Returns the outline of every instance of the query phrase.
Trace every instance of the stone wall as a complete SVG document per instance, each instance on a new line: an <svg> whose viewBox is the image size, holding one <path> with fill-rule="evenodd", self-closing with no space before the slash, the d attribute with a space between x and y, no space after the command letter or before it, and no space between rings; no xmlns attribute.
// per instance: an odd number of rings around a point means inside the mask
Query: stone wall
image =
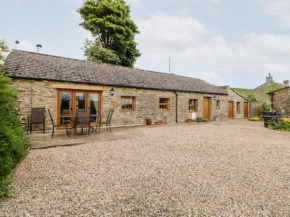
<svg viewBox="0 0 290 217"><path fill-rule="evenodd" d="M285 89L275 92L274 97L274 108L276 111L279 118L290 118L290 88L285 88Z"/></svg>
<svg viewBox="0 0 290 217"><path fill-rule="evenodd" d="M67 83L68 82L37 81L33 81L25 79L13 79L11 86L15 87L19 92L19 101L20 111L23 117L28 117L30 114L31 107L39 107L48 108L51 110L53 118L56 123L57 117L57 90L60 86L63 89L101 91L101 108L102 114L106 117L110 108L114 108L115 110L112 121L112 125L128 125L145 124L145 118L149 117L153 119L153 121L160 120L166 120L167 123L173 123L176 119L176 96L174 92L170 91L162 91L141 89L113 87L115 91L115 95L111 97L110 90L112 87L92 85ZM215 95L218 101L220 99L220 107L216 108L216 101L213 100L214 94L202 94L182 92L178 92L178 122L185 122L189 115L189 99L198 99L198 105L197 116L203 116L203 97L211 97L211 121L217 116L221 119L227 119L228 109L227 95ZM135 111L124 111L121 107L121 97L128 96L135 97ZM159 98L169 98L169 109L165 111L159 109ZM51 128L51 123L49 118L47 118L47 127Z"/></svg>
<svg viewBox="0 0 290 217"><path fill-rule="evenodd" d="M228 86L222 86L224 87L219 87L224 90L229 94L227 100L227 104L230 101L234 102L234 118L244 118L244 102L248 102L247 101L235 92ZM240 110L238 113L237 105L238 101L240 104ZM250 109L250 104L249 106L249 111ZM228 107L228 104L227 105Z"/></svg>

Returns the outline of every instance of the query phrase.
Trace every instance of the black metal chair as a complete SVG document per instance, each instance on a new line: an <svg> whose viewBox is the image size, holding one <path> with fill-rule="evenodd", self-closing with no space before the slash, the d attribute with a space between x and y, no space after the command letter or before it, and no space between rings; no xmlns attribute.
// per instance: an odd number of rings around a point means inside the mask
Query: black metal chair
<svg viewBox="0 0 290 217"><path fill-rule="evenodd" d="M51 137L52 139L54 136L54 131L55 127L58 127L63 125L61 124L57 125L59 124L54 124L54 121L49 108L48 110L47 108L52 124L53 127ZM62 123L65 124L66 128L66 132L68 135L68 129L67 125L69 124L69 121L66 121L66 120Z"/></svg>
<svg viewBox="0 0 290 217"><path fill-rule="evenodd" d="M88 131L88 135L90 135L90 109L76 109L76 116L74 122L74 134L76 139L77 132L77 128L80 127L81 127L83 131L83 128L86 128Z"/></svg>
<svg viewBox="0 0 290 217"><path fill-rule="evenodd" d="M108 115L106 119L106 121L102 122L99 123L99 134L100 132L100 128L102 124L106 124L106 128L107 132L109 129L111 133L111 122L114 111L114 108L111 108L109 111Z"/></svg>
<svg viewBox="0 0 290 217"><path fill-rule="evenodd" d="M31 117L27 117L28 129L26 130L30 130L30 133L32 133L32 128L33 124L42 124L43 126L43 135L45 132L45 108L31 108ZM27 132L28 134L28 131Z"/></svg>

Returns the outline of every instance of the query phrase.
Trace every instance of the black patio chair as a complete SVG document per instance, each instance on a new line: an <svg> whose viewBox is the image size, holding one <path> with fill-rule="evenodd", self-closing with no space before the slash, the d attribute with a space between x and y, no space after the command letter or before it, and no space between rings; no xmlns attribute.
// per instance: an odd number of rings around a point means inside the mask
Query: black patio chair
<svg viewBox="0 0 290 217"><path fill-rule="evenodd" d="M31 134L32 132L32 128L33 124L42 124L43 128L43 135L45 132L45 108L31 108L31 116L29 117L27 117L28 128L30 131Z"/></svg>
<svg viewBox="0 0 290 217"><path fill-rule="evenodd" d="M100 128L102 124L106 124L106 128L107 132L109 129L111 133L111 122L114 111L114 108L111 108L109 111L108 115L106 119L106 121L102 122L99 123L99 134L100 132Z"/></svg>
<svg viewBox="0 0 290 217"><path fill-rule="evenodd" d="M86 128L88 132L89 137L90 135L90 109L76 109L76 116L74 122L74 126L73 130L76 138L77 132L77 128L80 127L81 127L83 131L83 128Z"/></svg>
<svg viewBox="0 0 290 217"><path fill-rule="evenodd" d="M59 127L63 125L61 124L55 124L53 118L51 114L50 109L47 109L52 123L53 128L52 131L51 138L55 137L54 136L54 131L55 127ZM71 122L67 120L64 120L63 124L66 126L66 132L68 135L68 128L67 125Z"/></svg>

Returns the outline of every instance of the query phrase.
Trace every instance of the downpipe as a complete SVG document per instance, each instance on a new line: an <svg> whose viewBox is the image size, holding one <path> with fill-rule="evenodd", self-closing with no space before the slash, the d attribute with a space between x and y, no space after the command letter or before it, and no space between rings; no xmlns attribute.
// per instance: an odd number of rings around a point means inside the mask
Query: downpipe
<svg viewBox="0 0 290 217"><path fill-rule="evenodd" d="M178 123L178 95L176 91L174 92L176 96L176 123Z"/></svg>

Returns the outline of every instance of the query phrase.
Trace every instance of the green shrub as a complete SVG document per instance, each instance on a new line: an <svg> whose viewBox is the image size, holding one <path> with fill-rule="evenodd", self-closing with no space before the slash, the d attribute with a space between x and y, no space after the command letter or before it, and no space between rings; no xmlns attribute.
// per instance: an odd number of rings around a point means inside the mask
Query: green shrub
<svg viewBox="0 0 290 217"><path fill-rule="evenodd" d="M10 178L9 177L12 170L28 152L30 144L28 139L23 131L17 105L17 91L8 86L11 81L11 79L7 77L0 73L0 200L5 196L11 196Z"/></svg>
<svg viewBox="0 0 290 217"><path fill-rule="evenodd" d="M285 122L282 118L281 120L279 120L269 123L268 128L270 129L277 130L286 131L290 131L290 122L286 121Z"/></svg>

